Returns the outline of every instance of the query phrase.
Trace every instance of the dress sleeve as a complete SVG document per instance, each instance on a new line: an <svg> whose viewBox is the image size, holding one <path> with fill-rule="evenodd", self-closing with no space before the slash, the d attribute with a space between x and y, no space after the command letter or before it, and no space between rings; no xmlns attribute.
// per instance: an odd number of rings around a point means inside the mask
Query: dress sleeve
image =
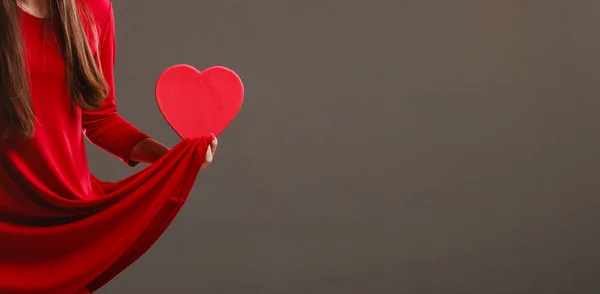
<svg viewBox="0 0 600 294"><path fill-rule="evenodd" d="M109 94L102 107L92 110L82 110L82 118L83 130L85 135L91 143L112 154L132 167L140 163L130 159L131 152L134 146L141 141L149 136L124 119L117 111L115 92L114 71L115 51L115 36L114 13L111 5L105 28L100 36L99 53L99 61L106 81L109 87Z"/></svg>

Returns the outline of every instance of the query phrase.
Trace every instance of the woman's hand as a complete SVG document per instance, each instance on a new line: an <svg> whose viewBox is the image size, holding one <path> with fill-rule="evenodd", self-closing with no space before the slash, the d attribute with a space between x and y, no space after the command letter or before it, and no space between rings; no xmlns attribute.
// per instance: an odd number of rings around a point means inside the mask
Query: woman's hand
<svg viewBox="0 0 600 294"><path fill-rule="evenodd" d="M170 149L164 145L151 138L148 138L143 140L134 147L131 153L131 160L139 162L142 162L151 164L155 162L167 153L168 153ZM212 133L211 136L212 140L209 146L205 155L205 159L201 166L201 170L205 168L212 162L217 148L218 142L217 138Z"/></svg>
<svg viewBox="0 0 600 294"><path fill-rule="evenodd" d="M211 134L212 140L209 147L208 146L207 151L205 156L205 160L201 167L201 170L205 168L211 163L212 163L214 156L215 153L218 145L218 141L214 134Z"/></svg>

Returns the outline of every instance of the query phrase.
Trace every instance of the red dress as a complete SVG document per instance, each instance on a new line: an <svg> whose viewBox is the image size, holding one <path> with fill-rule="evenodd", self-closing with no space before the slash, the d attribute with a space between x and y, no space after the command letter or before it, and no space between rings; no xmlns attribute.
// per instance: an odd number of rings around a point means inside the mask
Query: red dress
<svg viewBox="0 0 600 294"><path fill-rule="evenodd" d="M98 46L92 46L101 59L100 64L112 91L102 108L93 112L71 107L64 74L64 63L53 36L43 34L43 20L21 11L21 28L24 41L32 102L37 121L35 137L27 141L15 139L0 141L0 293L44 293L61 294L93 292L110 280L146 252L163 232L178 212L189 194L200 168L209 144L210 138L185 139L160 160L141 171L119 182L102 182L89 172L83 137L132 166L138 163L129 159L130 152L137 143L148 136L123 119L117 112L115 104L113 69L115 49L114 23L112 5L108 0L87 0L99 32Z"/></svg>

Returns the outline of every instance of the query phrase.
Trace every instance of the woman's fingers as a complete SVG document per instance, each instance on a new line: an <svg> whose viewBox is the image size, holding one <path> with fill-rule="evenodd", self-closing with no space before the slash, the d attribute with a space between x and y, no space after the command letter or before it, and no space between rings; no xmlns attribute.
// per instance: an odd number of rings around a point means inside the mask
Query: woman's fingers
<svg viewBox="0 0 600 294"><path fill-rule="evenodd" d="M205 162L210 163L212 162L213 158L213 154L212 147L209 146L207 149L207 151L205 157Z"/></svg>
<svg viewBox="0 0 600 294"><path fill-rule="evenodd" d="M211 138L212 140L210 144L211 146L213 156L214 155L216 151L218 144L218 140L214 134L212 132L211 134Z"/></svg>
<svg viewBox="0 0 600 294"><path fill-rule="evenodd" d="M218 141L216 139L212 141L211 142L210 147L213 157L215 153L218 145Z"/></svg>
<svg viewBox="0 0 600 294"><path fill-rule="evenodd" d="M210 146L208 146L205 156L205 160L201 166L201 170L202 169L206 168L209 164L211 164L218 145L218 141L216 137L211 132L211 137L212 141L210 142Z"/></svg>
<svg viewBox="0 0 600 294"><path fill-rule="evenodd" d="M211 163L213 159L213 155L212 148L209 146L207 149L205 156L205 159L202 165L201 164L201 169L203 169L209 165Z"/></svg>

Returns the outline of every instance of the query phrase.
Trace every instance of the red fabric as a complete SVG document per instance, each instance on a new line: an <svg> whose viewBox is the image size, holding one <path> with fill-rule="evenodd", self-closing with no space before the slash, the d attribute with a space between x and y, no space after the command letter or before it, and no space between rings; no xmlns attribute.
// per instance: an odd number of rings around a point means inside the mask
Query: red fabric
<svg viewBox="0 0 600 294"><path fill-rule="evenodd" d="M184 203L199 171L211 138L185 139L157 162L137 173L118 182L105 182L96 178L89 172L84 141L84 137L131 166L138 164L129 158L131 149L140 141L148 136L123 119L117 112L114 93L113 67L115 52L114 24L112 6L108 0L87 0L99 30L99 45L96 53L100 54L102 68L112 90L104 106L96 111L82 111L71 106L64 78L64 64L52 35L43 35L43 21L21 11L21 27L25 45L33 105L36 117L36 135L32 140L24 141L13 138L0 142L0 293L43 293L61 294L93 292L109 281L142 255L162 234Z"/></svg>

